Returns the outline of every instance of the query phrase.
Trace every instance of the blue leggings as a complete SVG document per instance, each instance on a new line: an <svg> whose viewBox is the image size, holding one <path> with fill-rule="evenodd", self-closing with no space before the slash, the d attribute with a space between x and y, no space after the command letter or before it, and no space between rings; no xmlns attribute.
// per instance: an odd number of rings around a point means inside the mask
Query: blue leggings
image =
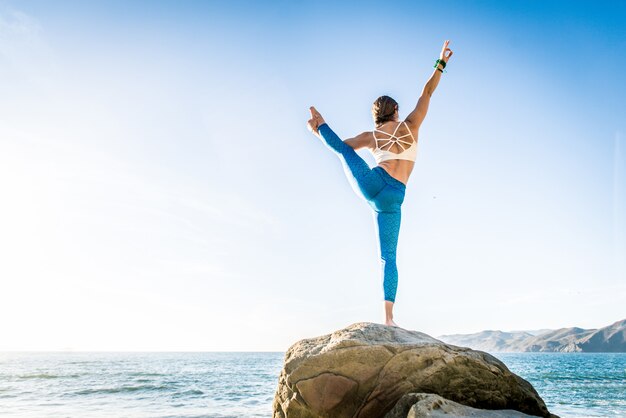
<svg viewBox="0 0 626 418"><path fill-rule="evenodd" d="M406 186L400 181L391 176L380 165L371 169L367 163L357 154L353 148L346 144L325 123L318 127L320 134L327 146L337 154L342 162L346 174L354 190L366 200L372 208L377 229L379 254L381 259L384 300L394 302L398 283L398 274L396 260L396 254L401 218L401 205L404 200Z"/></svg>

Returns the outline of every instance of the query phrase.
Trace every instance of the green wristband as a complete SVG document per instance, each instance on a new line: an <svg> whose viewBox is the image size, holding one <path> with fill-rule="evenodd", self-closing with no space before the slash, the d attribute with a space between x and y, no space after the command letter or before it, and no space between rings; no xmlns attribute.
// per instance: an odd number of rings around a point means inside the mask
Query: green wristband
<svg viewBox="0 0 626 418"><path fill-rule="evenodd" d="M440 59L437 59L435 63L435 66L433 67L437 68L438 65L441 64L445 70L446 64L446 62Z"/></svg>

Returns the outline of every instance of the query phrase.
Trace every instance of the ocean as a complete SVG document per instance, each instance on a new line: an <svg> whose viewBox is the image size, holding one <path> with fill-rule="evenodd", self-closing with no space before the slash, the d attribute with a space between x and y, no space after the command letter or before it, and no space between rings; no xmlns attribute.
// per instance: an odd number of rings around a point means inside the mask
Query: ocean
<svg viewBox="0 0 626 418"><path fill-rule="evenodd" d="M0 417L187 417L225 418L229 417L271 417L272 403L284 357L283 352L210 352L188 353L84 352L0 352ZM626 354L554 353L495 353L510 369L530 382L544 399L550 411L562 417L626 417Z"/></svg>

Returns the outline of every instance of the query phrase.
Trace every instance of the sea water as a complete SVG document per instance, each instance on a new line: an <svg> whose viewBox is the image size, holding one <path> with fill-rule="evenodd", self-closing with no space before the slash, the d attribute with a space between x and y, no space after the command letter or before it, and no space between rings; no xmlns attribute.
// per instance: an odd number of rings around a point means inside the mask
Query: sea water
<svg viewBox="0 0 626 418"><path fill-rule="evenodd" d="M273 400L285 354L281 352L126 353L105 353L99 352L65 353L11 352L0 354L0 417L205 417L209 418L244 417L271 417ZM544 353L495 354L513 371L530 382L546 402L550 411L564 417L626 417L626 354Z"/></svg>
<svg viewBox="0 0 626 418"><path fill-rule="evenodd" d="M626 417L626 353L494 353L493 355L505 363L510 370L530 382L541 396L551 412L562 417Z"/></svg>

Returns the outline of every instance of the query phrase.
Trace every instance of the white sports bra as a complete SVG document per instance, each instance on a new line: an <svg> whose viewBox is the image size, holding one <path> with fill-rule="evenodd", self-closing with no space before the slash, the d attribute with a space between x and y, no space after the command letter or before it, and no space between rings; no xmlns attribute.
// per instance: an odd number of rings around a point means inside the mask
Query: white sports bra
<svg viewBox="0 0 626 418"><path fill-rule="evenodd" d="M382 161L397 159L415 161L417 153L417 143L405 121L404 122L398 124L392 134L382 131L376 129L372 132L376 143L376 148L371 151L378 165ZM408 134L403 135L398 137L395 135L398 129L403 123L408 130ZM403 151L399 153L389 151L393 144L397 144ZM389 136L388 138L376 138L376 132ZM401 139L408 136L411 136L412 142ZM380 141L388 141L380 147L378 145Z"/></svg>

